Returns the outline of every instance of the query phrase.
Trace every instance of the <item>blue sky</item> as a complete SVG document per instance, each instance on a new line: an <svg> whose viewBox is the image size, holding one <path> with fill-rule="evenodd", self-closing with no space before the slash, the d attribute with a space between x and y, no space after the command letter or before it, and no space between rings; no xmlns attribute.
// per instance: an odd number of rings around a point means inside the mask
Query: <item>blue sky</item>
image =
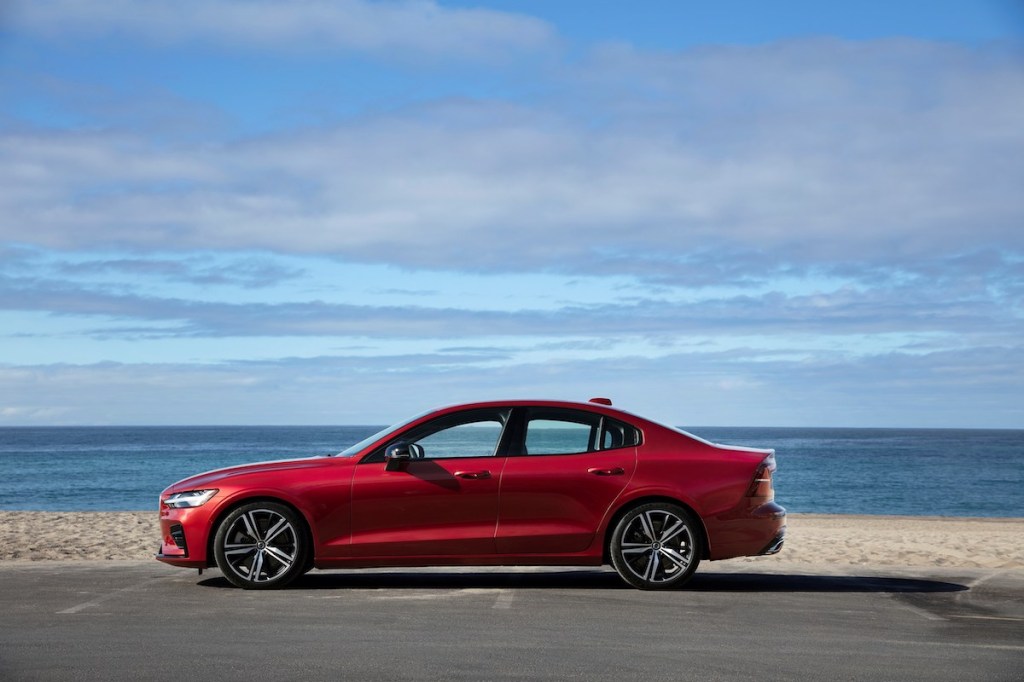
<svg viewBox="0 0 1024 682"><path fill-rule="evenodd" d="M678 425L1024 427L1024 3L1009 0L868 2L434 2L180 0L176 2L13 1L0 6L0 425L99 424L382 424L435 405L498 397L611 398L622 407Z"/></svg>

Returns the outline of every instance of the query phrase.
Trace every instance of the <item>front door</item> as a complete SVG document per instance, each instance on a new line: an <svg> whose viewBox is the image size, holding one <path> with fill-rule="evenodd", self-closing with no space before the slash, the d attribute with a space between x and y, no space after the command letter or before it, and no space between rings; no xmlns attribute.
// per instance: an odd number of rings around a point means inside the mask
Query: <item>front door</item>
<svg viewBox="0 0 1024 682"><path fill-rule="evenodd" d="M467 410L442 416L394 439L421 446L422 459L410 460L399 469L388 472L385 462L373 461L358 464L353 478L352 501L352 540L349 557L413 557L493 554L501 471L506 458L495 456L510 410L506 409Z"/></svg>

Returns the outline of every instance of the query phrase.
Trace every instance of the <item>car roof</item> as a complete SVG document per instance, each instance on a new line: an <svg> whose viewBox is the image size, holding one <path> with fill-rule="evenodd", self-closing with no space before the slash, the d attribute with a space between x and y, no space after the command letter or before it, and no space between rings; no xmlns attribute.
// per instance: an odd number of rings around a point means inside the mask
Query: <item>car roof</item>
<svg viewBox="0 0 1024 682"><path fill-rule="evenodd" d="M571 409L600 413L634 422L639 421L651 424L650 420L601 402L589 401L579 401L548 399L511 399L509 400L494 400L471 402L447 405L430 411L430 414L438 414L470 409L502 407L547 407Z"/></svg>

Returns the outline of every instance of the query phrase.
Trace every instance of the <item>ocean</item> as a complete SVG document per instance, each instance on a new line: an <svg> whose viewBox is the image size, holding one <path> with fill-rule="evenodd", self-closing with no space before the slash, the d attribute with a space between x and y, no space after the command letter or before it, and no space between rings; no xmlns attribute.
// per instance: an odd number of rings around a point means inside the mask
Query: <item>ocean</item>
<svg viewBox="0 0 1024 682"><path fill-rule="evenodd" d="M775 479L776 499L791 512L999 517L1024 517L1024 430L684 427L687 431L714 442L776 449L778 468ZM0 427L0 510L123 511L156 510L160 491L171 483L192 474L240 463L335 453L377 431L378 426L296 427L280 426L204 427Z"/></svg>

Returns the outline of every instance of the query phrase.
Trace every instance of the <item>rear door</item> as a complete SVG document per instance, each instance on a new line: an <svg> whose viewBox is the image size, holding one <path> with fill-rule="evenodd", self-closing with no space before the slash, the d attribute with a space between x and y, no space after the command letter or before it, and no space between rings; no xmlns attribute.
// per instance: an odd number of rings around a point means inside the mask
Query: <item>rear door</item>
<svg viewBox="0 0 1024 682"><path fill-rule="evenodd" d="M531 408L523 408L517 423L519 447L510 452L502 473L496 544L498 554L542 554L583 552L593 543L597 528L609 508L630 481L636 467L636 447L640 435L633 427L592 412L562 408Z"/></svg>

